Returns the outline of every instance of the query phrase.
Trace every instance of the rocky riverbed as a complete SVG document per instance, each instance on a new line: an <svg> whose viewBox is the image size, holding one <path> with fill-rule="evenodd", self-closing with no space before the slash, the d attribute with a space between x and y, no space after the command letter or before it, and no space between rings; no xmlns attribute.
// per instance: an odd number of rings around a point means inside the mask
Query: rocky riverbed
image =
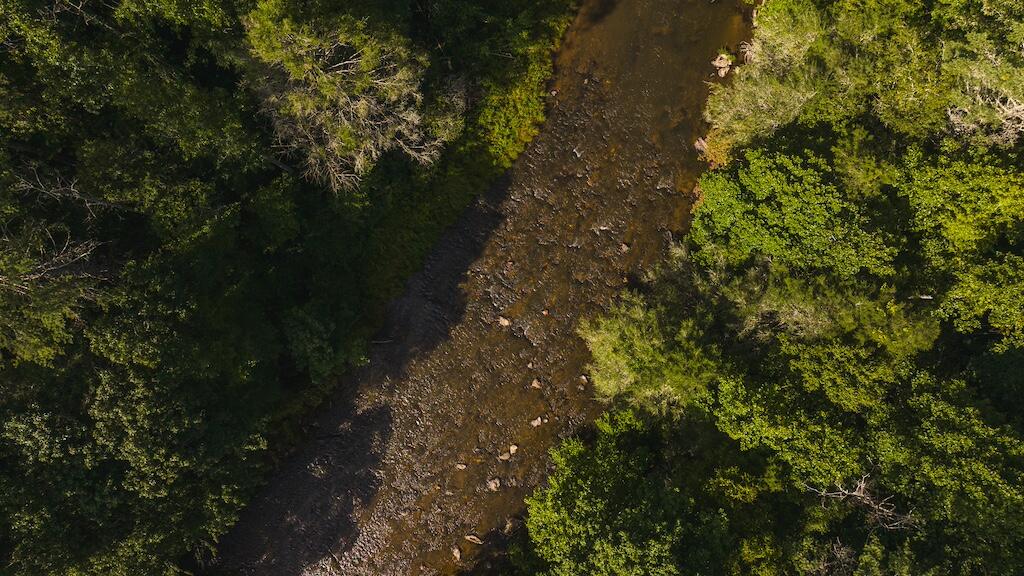
<svg viewBox="0 0 1024 576"><path fill-rule="evenodd" d="M586 376L587 351L576 333L579 320L600 312L662 257L670 240L688 225L689 194L702 167L691 144L702 135L701 108L711 82L722 81L713 62L720 49L736 49L748 30L740 6L733 0L594 0L586 2L558 53L546 124L500 185L482 195L443 238L424 267L394 306L365 368L350 376L317 418L307 443L280 467L221 544L217 572L267 576L454 574L473 565L489 542L516 528L523 511L523 498L544 480L549 463L547 452L560 438L577 431L601 411Z"/></svg>

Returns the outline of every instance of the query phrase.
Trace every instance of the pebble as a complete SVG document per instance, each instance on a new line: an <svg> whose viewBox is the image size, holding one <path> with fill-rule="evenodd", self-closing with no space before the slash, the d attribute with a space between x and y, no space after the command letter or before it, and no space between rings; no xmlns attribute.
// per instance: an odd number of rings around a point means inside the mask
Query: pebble
<svg viewBox="0 0 1024 576"><path fill-rule="evenodd" d="M459 470L465 470L467 467L467 465L463 463L457 463L456 465L455 463L455 468Z"/></svg>
<svg viewBox="0 0 1024 576"><path fill-rule="evenodd" d="M465 540L474 544L478 545L482 545L483 541L478 537L474 535L470 534L470 535L463 536Z"/></svg>
<svg viewBox="0 0 1024 576"><path fill-rule="evenodd" d="M492 478L487 482L487 486L488 490L494 492L498 491L501 485L501 482L499 478Z"/></svg>
<svg viewBox="0 0 1024 576"><path fill-rule="evenodd" d="M461 559L461 551L459 547L457 546L452 546L451 551L453 557L456 561L460 561Z"/></svg>
<svg viewBox="0 0 1024 576"><path fill-rule="evenodd" d="M542 417L538 417L533 420L530 421L530 425L533 427L539 427L542 423Z"/></svg>
<svg viewBox="0 0 1024 576"><path fill-rule="evenodd" d="M537 379L533 379L531 383L531 388L536 389L540 389L543 387L542 386L541 382Z"/></svg>
<svg viewBox="0 0 1024 576"><path fill-rule="evenodd" d="M499 325L503 327L507 327L511 325L511 321L509 319L499 315L498 320Z"/></svg>
<svg viewBox="0 0 1024 576"><path fill-rule="evenodd" d="M515 444L511 444L509 447L509 453L511 454L515 454L518 450L518 446Z"/></svg>

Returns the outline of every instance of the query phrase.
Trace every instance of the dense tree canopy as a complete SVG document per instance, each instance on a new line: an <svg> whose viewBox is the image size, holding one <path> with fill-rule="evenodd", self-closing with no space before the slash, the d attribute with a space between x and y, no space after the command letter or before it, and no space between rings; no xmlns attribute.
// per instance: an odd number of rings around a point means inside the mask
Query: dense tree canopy
<svg viewBox="0 0 1024 576"><path fill-rule="evenodd" d="M622 402L598 426L593 444L571 441L555 451L555 477L530 500L529 543L519 562L524 572L551 574L1020 574L1024 567L1024 422L1020 417L1024 344L1024 179L1021 134L1024 10L1019 2L883 0L766 0L756 16L757 27L733 82L714 90L709 107L709 157L717 166L702 177L690 235L642 295L631 295L581 330L594 355L591 372L601 393ZM591 542L592 553L567 553L570 541ZM647 559L634 553L638 540L659 556Z"/></svg>
<svg viewBox="0 0 1024 576"><path fill-rule="evenodd" d="M550 52L568 21L570 2L447 0L424 2L247 0L70 2L63 0L0 0L0 572L7 574L171 574L180 558L209 549L232 522L269 459L268 443L286 447L294 417L323 396L336 372L360 357L361 346L387 300L443 227L523 149L543 108L543 84L550 71ZM497 46L508 58L490 58Z"/></svg>

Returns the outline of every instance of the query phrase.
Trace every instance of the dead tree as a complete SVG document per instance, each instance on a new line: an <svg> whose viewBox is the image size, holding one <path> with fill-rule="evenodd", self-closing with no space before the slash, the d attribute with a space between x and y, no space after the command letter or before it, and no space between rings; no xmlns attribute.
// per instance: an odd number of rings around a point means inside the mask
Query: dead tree
<svg viewBox="0 0 1024 576"><path fill-rule="evenodd" d="M917 523L912 510L906 513L899 513L891 495L883 497L873 491L869 474L864 474L851 488L847 488L837 483L833 489L820 489L804 484L805 488L821 497L823 506L829 501L849 502L864 510L868 519L873 525L888 530L905 530L914 528Z"/></svg>
<svg viewBox="0 0 1024 576"><path fill-rule="evenodd" d="M37 203L43 203L49 201L73 203L84 208L88 219L95 218L97 209L126 210L125 206L86 194L79 190L76 179L69 179L64 177L59 173L55 173L52 177L44 178L35 166L29 166L14 175L11 190L24 197L33 197Z"/></svg>
<svg viewBox="0 0 1024 576"><path fill-rule="evenodd" d="M18 239L13 238L8 234L5 226L0 229L0 250L8 252L10 257L3 258L4 267L0 267L0 287L21 295L30 295L33 290L54 280L74 278L82 280L100 280L103 276L101 272L89 266L91 255L102 244L96 240L74 241L70 234L65 233L62 239L52 229L39 225L28 234L36 237L35 241L26 242L24 238ZM88 297L93 294L92 290L83 290L82 296Z"/></svg>
<svg viewBox="0 0 1024 576"><path fill-rule="evenodd" d="M856 572L857 560L853 549L842 543L840 538L833 539L829 544L811 564L808 568L808 573L817 576L851 576Z"/></svg>

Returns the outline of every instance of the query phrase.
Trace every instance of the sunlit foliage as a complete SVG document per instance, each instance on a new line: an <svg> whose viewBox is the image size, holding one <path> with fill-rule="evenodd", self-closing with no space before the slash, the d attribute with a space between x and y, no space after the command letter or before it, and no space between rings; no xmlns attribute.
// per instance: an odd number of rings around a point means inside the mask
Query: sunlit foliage
<svg viewBox="0 0 1024 576"><path fill-rule="evenodd" d="M595 569L561 553L570 534L619 535L619 543L661 534L705 534L708 516L719 514L712 559L697 563L684 535L660 544L659 570L681 574L1020 574L1024 569L1024 429L1019 415L1024 341L1024 179L1019 113L1024 11L1018 2L879 0L768 0L758 9L757 28L734 81L715 89L707 112L712 124L707 157L718 165L702 177L690 235L643 293L629 296L581 330L593 354L591 370L598 392L642 414L649 434L639 438L608 424L637 416L608 415L592 444L570 441L554 452L557 469L551 484L530 500L528 573L582 574ZM572 510L643 509L663 501L667 510L624 526ZM658 486L658 492L597 492L586 487L607 485L626 475L634 486ZM570 480L590 502L558 508ZM630 442L623 454L643 454L643 463L618 461L608 447Z"/></svg>

